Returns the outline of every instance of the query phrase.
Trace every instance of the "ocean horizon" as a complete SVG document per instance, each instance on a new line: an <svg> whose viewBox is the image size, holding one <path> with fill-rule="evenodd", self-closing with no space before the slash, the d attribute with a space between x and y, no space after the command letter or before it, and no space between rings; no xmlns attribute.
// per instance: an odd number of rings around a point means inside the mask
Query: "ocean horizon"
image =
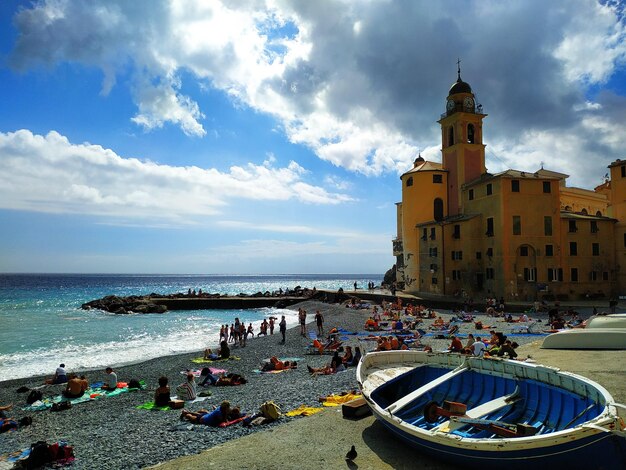
<svg viewBox="0 0 626 470"><path fill-rule="evenodd" d="M240 310L206 310L172 311L162 314L117 315L96 310L84 310L80 308L83 303L109 295L123 296L156 293L168 294L200 289L204 292L231 295L291 289L299 285L304 288L353 290L354 281L362 288L369 282L381 283L383 274L214 274L210 275L194 274L6 273L0 275L0 321L4 327L0 331L0 381L40 375L51 375L60 363L65 363L68 371L99 369L108 366L114 367L170 355L198 351L217 343L219 329L222 324L231 324L236 316L247 324L251 322L258 333L260 321L269 316L285 315L290 327L297 322L297 312L272 308Z"/></svg>

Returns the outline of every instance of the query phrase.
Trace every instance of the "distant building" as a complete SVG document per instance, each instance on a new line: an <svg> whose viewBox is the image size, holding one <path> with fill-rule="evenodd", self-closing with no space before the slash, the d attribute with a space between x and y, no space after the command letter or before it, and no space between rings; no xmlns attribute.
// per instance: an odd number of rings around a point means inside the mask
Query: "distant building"
<svg viewBox="0 0 626 470"><path fill-rule="evenodd" d="M489 295L510 300L548 300L605 299L626 293L626 161L617 160L609 165L610 174L605 183L591 190L565 186L568 175L540 168L537 172L526 172L510 169L494 175L486 171L483 138L483 119L487 116L476 102L470 85L461 80L459 69L458 78L449 91L445 112L438 121L441 127L442 163L425 161L421 156L415 160L413 168L402 175L402 201L397 204L397 236L393 241L393 253L396 258L398 288L410 293L426 293L446 295L466 295L478 299Z"/></svg>

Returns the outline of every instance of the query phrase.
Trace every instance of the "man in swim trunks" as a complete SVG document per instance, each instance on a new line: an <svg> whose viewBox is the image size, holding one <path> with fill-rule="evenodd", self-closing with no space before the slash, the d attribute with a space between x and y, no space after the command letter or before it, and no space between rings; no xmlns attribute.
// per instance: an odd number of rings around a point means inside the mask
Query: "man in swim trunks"
<svg viewBox="0 0 626 470"><path fill-rule="evenodd" d="M299 312L300 332L301 336L306 336L306 310L299 308Z"/></svg>
<svg viewBox="0 0 626 470"><path fill-rule="evenodd" d="M324 318L320 311L318 310L317 310L315 315L315 319L318 331L318 335L323 335L323 326Z"/></svg>
<svg viewBox="0 0 626 470"><path fill-rule="evenodd" d="M212 411L209 411L204 409L197 412L192 412L185 410L182 411L181 418L193 423L217 427L228 419L229 414L231 410L230 403L227 401L223 401L219 407Z"/></svg>
<svg viewBox="0 0 626 470"><path fill-rule="evenodd" d="M70 374L69 379L67 383L66 388L63 392L63 395L67 398L77 398L82 397L88 386L87 381L88 380L79 378L74 374Z"/></svg>

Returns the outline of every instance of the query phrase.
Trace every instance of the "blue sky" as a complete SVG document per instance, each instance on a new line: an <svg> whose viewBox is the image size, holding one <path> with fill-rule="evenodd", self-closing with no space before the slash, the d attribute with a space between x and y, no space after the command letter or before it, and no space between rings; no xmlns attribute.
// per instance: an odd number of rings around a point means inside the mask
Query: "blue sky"
<svg viewBox="0 0 626 470"><path fill-rule="evenodd" d="M394 1L253 1L249 2L139 1L65 1L17 2L8 0L0 3L0 272L219 273L382 273L392 265L391 240L395 235L395 204L400 198L399 177L419 154L430 160L440 161L438 120L460 56L463 79L470 83L487 115L484 126L488 171L495 172L510 168L532 171L541 166L571 175L567 185L590 188L600 183L610 161L626 157L626 134L622 132L626 111L626 35L622 2L568 1Z"/></svg>

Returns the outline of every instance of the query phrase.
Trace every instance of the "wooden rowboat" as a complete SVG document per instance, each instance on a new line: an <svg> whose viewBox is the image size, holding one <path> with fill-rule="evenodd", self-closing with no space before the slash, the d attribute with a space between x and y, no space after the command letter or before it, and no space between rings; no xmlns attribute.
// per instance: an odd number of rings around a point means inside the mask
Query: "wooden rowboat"
<svg viewBox="0 0 626 470"><path fill-rule="evenodd" d="M467 468L531 469L582 468L626 469L626 433L623 419L619 415L619 410L626 414L626 407L615 403L609 392L600 385L583 377L553 368L516 361L497 359L483 359L453 354L435 354L417 351L387 351L365 354L358 365L357 378L364 397L377 419L396 435L420 451Z"/></svg>

